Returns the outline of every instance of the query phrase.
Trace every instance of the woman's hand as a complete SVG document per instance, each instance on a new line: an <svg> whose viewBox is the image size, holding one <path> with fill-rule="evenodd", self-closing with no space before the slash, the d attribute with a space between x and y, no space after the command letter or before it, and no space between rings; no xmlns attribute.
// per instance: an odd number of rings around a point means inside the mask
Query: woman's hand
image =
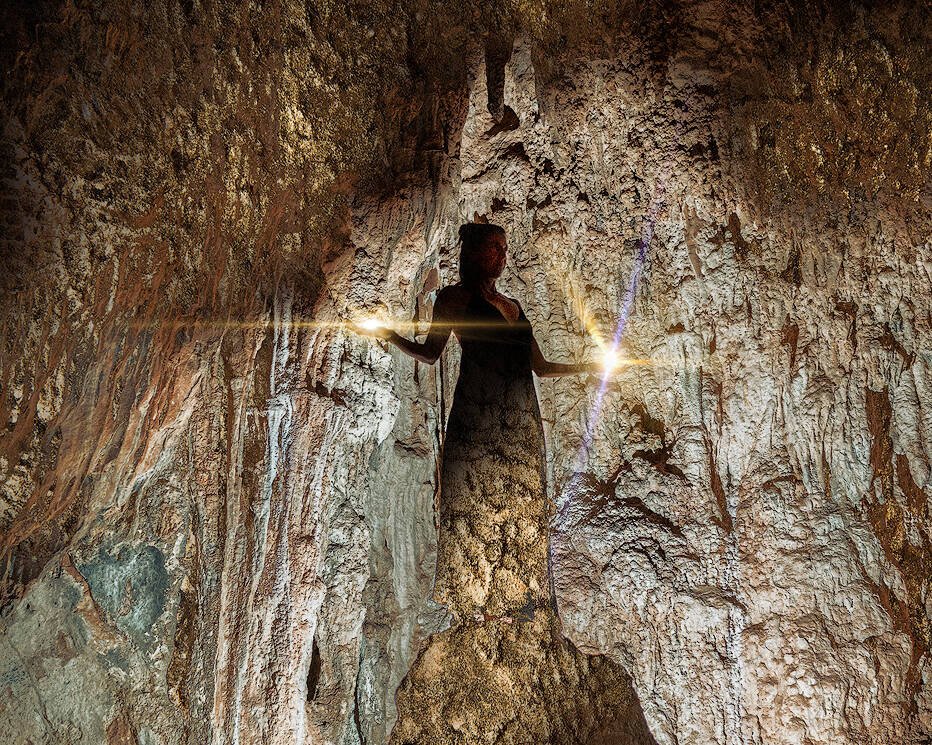
<svg viewBox="0 0 932 745"><path fill-rule="evenodd" d="M375 317L351 325L357 333L387 341L397 347L406 354L421 362L432 365L440 356L452 331L452 325L449 320L461 314L462 301L457 299L457 289L448 286L439 292L433 311L433 316L426 340L422 343L404 338Z"/></svg>
<svg viewBox="0 0 932 745"><path fill-rule="evenodd" d="M379 322L363 322L351 325L355 332L361 335L378 338L383 340L390 341L394 332L393 330Z"/></svg>
<svg viewBox="0 0 932 745"><path fill-rule="evenodd" d="M377 317L370 317L351 324L354 331L358 334L390 341L395 332L387 324Z"/></svg>
<svg viewBox="0 0 932 745"><path fill-rule="evenodd" d="M605 353L601 362L594 361L579 363L561 363L551 362L545 359L536 341L532 335L532 368L539 377L559 377L567 375L583 374L596 375L603 378L610 376L620 367L620 361L614 353Z"/></svg>

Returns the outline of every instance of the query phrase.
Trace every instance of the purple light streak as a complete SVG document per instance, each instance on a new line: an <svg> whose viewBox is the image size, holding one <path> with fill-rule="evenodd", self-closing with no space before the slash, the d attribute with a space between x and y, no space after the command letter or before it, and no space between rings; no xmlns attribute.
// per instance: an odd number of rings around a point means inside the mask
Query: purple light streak
<svg viewBox="0 0 932 745"><path fill-rule="evenodd" d="M624 300L607 354L614 354L619 347L637 289L649 245L652 239L658 215L664 203L665 179L661 179L655 196L649 208L637 247L635 259ZM596 425L600 417L611 371L607 369L604 373L586 425L586 429L576 461L575 471L579 471L585 466L592 444Z"/></svg>

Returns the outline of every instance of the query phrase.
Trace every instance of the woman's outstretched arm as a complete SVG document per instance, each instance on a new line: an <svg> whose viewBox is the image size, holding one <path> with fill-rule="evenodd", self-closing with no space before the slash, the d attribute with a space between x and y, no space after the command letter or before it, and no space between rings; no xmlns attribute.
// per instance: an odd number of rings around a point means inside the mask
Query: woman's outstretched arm
<svg viewBox="0 0 932 745"><path fill-rule="evenodd" d="M573 364L552 362L545 359L532 332L531 336L532 352L532 370L539 377L557 377L576 374L597 374L605 372L604 366L598 363L590 362ZM514 300L516 304L520 305Z"/></svg>
<svg viewBox="0 0 932 745"><path fill-rule="evenodd" d="M423 343L407 339L401 336L394 331L390 331L385 338L404 352L419 361L432 364L438 359L446 344L451 330L449 325L445 325L441 328L435 316L432 322L427 337Z"/></svg>
<svg viewBox="0 0 932 745"><path fill-rule="evenodd" d="M441 290L434 305L430 329L424 342L406 339L393 330L386 328L381 328L370 332L390 342L410 356L422 362L433 364L440 356L447 342L452 330L451 319L455 316L454 308L456 301L449 291Z"/></svg>
<svg viewBox="0 0 932 745"><path fill-rule="evenodd" d="M604 366L593 362L573 364L551 362L545 359L536 340L532 337L532 370L540 377L557 377L566 375L586 373L597 374L605 372Z"/></svg>

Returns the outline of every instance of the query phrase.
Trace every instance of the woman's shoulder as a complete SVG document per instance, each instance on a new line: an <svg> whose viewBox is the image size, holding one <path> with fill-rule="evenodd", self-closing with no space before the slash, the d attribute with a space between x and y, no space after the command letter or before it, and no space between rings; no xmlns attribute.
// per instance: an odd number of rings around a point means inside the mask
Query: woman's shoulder
<svg viewBox="0 0 932 745"><path fill-rule="evenodd" d="M469 303L470 295L469 291L461 285L457 283L443 287L438 291L434 305L434 312L448 315L451 314L455 315L462 312Z"/></svg>
<svg viewBox="0 0 932 745"><path fill-rule="evenodd" d="M472 299L474 292L460 283L456 283L445 286L438 290L436 303L441 303L453 305L465 305ZM512 303L523 313L523 308L518 300L503 293L499 293L501 297Z"/></svg>
<svg viewBox="0 0 932 745"><path fill-rule="evenodd" d="M445 300L450 302L465 301L470 297L470 292L464 286L459 283L449 285L445 286L440 289L437 294L437 301Z"/></svg>

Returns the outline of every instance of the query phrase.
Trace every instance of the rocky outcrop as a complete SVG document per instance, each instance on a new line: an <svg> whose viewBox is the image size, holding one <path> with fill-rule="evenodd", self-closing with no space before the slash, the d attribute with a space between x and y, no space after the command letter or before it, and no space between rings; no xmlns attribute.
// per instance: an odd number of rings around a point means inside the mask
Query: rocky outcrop
<svg viewBox="0 0 932 745"><path fill-rule="evenodd" d="M609 657L626 671L647 727L657 743L920 743L932 733L930 638L930 249L928 19L907 3L837 9L830 5L668 3L651 10L554 4L547 16L511 5L490 13L377 4L341 23L336 9L187 3L138 11L115 4L36 7L14 23L6 86L2 349L0 353L0 534L3 550L0 732L6 741L123 743L388 742L396 717L395 694L427 640L447 622L431 602L437 455L456 371L456 349L430 368L351 334L340 324L358 313L380 310L403 323L429 318L432 292L455 277L455 228L476 214L506 226L511 253L502 289L520 299L549 358L568 361L593 355L621 321L623 353L640 361L610 379L558 379L538 384L548 439L548 481L557 511L551 534L553 575L563 633L582 652ZM487 50L463 43L485 23L503 29Z"/></svg>

